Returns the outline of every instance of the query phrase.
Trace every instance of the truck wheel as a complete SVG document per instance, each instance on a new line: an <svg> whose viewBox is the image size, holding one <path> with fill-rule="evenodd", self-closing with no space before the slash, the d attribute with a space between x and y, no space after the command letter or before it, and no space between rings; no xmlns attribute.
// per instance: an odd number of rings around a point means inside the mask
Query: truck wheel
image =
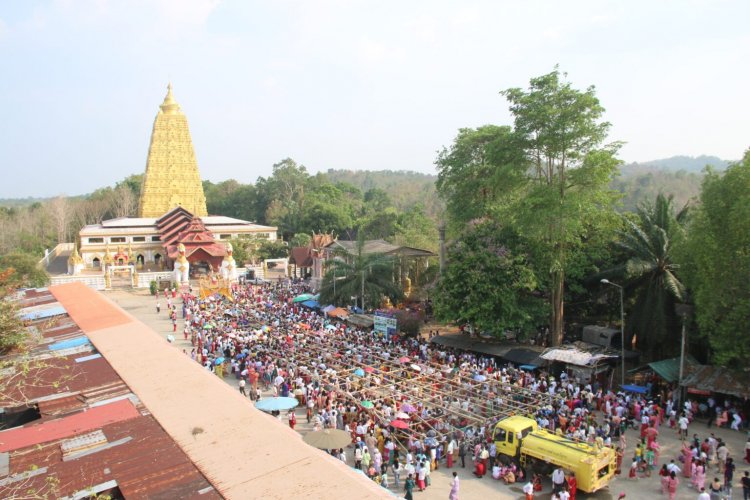
<svg viewBox="0 0 750 500"><path fill-rule="evenodd" d="M553 466L543 461L536 459L532 458L528 460L528 465L531 470L535 473L540 474L545 476L549 475L553 472L554 468Z"/></svg>

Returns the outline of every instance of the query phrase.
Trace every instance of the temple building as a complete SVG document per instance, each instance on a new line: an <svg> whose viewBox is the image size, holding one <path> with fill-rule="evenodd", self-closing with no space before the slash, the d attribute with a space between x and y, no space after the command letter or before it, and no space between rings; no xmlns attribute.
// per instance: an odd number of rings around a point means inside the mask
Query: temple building
<svg viewBox="0 0 750 500"><path fill-rule="evenodd" d="M277 228L219 215L208 215L205 196L186 117L175 100L170 85L154 121L139 205L138 217L119 217L83 227L79 233L80 255L76 254L76 270L101 271L106 266L133 266L139 270L171 270L179 244L187 249L186 257L194 269L217 270L226 254L226 242L235 239L257 238L277 240Z"/></svg>

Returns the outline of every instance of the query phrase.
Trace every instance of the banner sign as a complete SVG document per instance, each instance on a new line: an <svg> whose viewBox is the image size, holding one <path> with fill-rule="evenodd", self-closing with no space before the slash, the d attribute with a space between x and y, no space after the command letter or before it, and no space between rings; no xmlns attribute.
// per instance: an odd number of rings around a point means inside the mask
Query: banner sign
<svg viewBox="0 0 750 500"><path fill-rule="evenodd" d="M390 314L382 312L375 312L374 317L374 331L383 335L387 335L389 336L395 334L397 330L397 321L396 317Z"/></svg>

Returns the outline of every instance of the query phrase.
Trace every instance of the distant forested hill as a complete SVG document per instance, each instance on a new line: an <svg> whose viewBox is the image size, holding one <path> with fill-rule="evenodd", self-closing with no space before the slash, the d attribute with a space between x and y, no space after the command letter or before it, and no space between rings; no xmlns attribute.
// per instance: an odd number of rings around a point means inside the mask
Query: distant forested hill
<svg viewBox="0 0 750 500"><path fill-rule="evenodd" d="M323 174L332 183L342 182L350 184L360 189L363 193L374 188L385 190L398 209L405 210L417 204L422 204L427 214L433 217L442 212L442 206L437 196L435 185L438 176L403 170L395 171L389 170L369 171L336 170L330 169Z"/></svg>
<svg viewBox="0 0 750 500"><path fill-rule="evenodd" d="M707 156L703 155L698 157L679 156L639 163L632 163L621 166L620 175L612 184L613 188L623 193L623 210L627 211L634 210L639 203L649 200L653 201L659 192L674 196L675 206L680 208L699 195L703 175L702 171L708 164L717 170L724 170L730 162L714 156Z"/></svg>
<svg viewBox="0 0 750 500"><path fill-rule="evenodd" d="M26 198L19 198L15 199L11 198L5 199L0 199L0 207L14 208L30 206L36 203L40 203L44 202L48 200L48 198L38 198L28 197Z"/></svg>
<svg viewBox="0 0 750 500"><path fill-rule="evenodd" d="M639 167L654 168L671 171L680 171L699 173L709 164L717 170L724 170L728 166L730 162L714 156L701 155L697 157L681 156L677 156L640 163L637 162L625 165L624 168L638 170Z"/></svg>

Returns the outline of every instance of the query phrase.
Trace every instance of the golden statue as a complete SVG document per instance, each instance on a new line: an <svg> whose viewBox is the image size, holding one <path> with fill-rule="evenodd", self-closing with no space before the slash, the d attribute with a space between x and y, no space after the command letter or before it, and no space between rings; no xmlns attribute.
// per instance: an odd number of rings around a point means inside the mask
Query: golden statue
<svg viewBox="0 0 750 500"><path fill-rule="evenodd" d="M407 276L404 281L404 294L407 298L411 293L412 289L411 279Z"/></svg>
<svg viewBox="0 0 750 500"><path fill-rule="evenodd" d="M74 249L70 256L68 260L68 274L73 275L77 275L83 270L84 266L84 262L77 249L77 245L74 245Z"/></svg>
<svg viewBox="0 0 750 500"><path fill-rule="evenodd" d="M105 269L110 266L113 265L114 261L113 255L111 254L108 243L105 247L105 254L104 259Z"/></svg>
<svg viewBox="0 0 750 500"><path fill-rule="evenodd" d="M129 242L128 245L128 250L127 255L129 264L130 263L134 263L136 259L133 252L132 247L132 246Z"/></svg>

